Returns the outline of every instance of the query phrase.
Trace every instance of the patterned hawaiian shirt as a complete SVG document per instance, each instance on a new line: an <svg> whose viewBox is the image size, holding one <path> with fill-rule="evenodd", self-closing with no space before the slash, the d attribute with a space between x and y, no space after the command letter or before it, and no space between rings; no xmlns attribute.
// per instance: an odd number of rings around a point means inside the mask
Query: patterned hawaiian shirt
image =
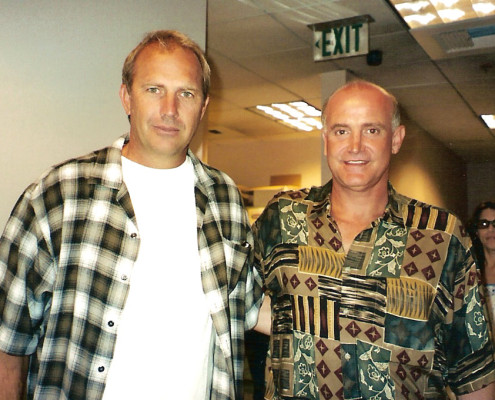
<svg viewBox="0 0 495 400"><path fill-rule="evenodd" d="M459 220L451 213L399 195L389 185L389 202L384 214L356 237L347 254L343 250L338 227L330 215L331 181L323 187L281 193L271 200L254 226L256 262L263 272L266 289L272 300L272 325L267 374L267 398L339 399L445 399L445 386L450 386L457 395L472 392L495 380L495 365L485 317L479 294L479 275L470 253L471 244Z"/></svg>
<svg viewBox="0 0 495 400"><path fill-rule="evenodd" d="M140 235L129 194L122 178L121 153L126 137L121 137L112 146L63 163L51 169L25 191L15 206L0 241L0 351L15 355L30 355L28 399L101 399L112 358L119 322L129 288L133 267L139 251ZM195 189L198 243L203 288L215 331L212 357L210 398L220 400L242 398L244 347L244 332L256 324L262 295L261 278L252 265L252 234L238 189L230 178L216 169L206 166L189 152L196 176Z"/></svg>

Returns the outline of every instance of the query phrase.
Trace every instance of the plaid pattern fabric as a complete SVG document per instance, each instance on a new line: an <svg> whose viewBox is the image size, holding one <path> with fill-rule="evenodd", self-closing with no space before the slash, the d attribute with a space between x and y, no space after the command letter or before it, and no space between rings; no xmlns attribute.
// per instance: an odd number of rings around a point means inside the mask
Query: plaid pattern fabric
<svg viewBox="0 0 495 400"><path fill-rule="evenodd" d="M267 399L436 399L445 398L445 386L449 385L458 395L472 392L495 380L495 363L480 293L478 272L471 256L471 244L459 220L449 212L402 196L389 185L389 201L385 214L357 236L346 255L343 249L338 227L330 215L331 181L323 187L281 193L271 200L253 227L255 239L255 263L263 270L267 292L272 298L272 331L268 360Z"/></svg>
<svg viewBox="0 0 495 400"><path fill-rule="evenodd" d="M121 137L111 146L77 159L69 160L51 169L26 189L14 208L0 242L0 350L13 355L32 355L28 380L28 399L101 399L105 384L105 378L112 359L117 327L114 322L122 312L129 287L129 278L138 253L140 241L136 220L129 195L123 183L120 156L126 137ZM197 227L203 286L211 310L216 336L214 350L211 399L236 399L242 397L243 349L244 331L255 325L261 298L261 279L252 266L252 233L236 186L226 175L203 164L189 152L196 174L195 191L198 223Z"/></svg>

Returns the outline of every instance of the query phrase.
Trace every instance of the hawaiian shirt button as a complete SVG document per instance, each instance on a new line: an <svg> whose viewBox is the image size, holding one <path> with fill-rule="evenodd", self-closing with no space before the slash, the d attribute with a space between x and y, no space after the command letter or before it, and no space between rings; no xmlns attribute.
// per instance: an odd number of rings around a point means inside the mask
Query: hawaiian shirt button
<svg viewBox="0 0 495 400"><path fill-rule="evenodd" d="M105 367L104 366L100 366L99 368L98 366L98 372L102 373L103 372L105 371Z"/></svg>
<svg viewBox="0 0 495 400"><path fill-rule="evenodd" d="M121 280L124 281L126 281L128 278L128 276L124 274L124 275L121 276Z"/></svg>
<svg viewBox="0 0 495 400"><path fill-rule="evenodd" d="M130 237L132 238L136 238L137 237L137 233L133 232L134 233L131 233Z"/></svg>
<svg viewBox="0 0 495 400"><path fill-rule="evenodd" d="M348 361L351 359L351 355L349 353L345 353L344 358Z"/></svg>
<svg viewBox="0 0 495 400"><path fill-rule="evenodd" d="M113 327L114 326L114 322L112 321L108 321L108 325L109 327Z"/></svg>

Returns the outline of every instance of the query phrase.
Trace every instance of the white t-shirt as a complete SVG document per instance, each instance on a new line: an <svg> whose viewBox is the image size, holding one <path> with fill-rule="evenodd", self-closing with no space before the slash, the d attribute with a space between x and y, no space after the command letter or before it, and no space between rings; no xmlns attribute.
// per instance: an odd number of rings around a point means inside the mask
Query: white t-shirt
<svg viewBox="0 0 495 400"><path fill-rule="evenodd" d="M103 400L148 399L202 399L210 392L207 384L212 332L212 323L201 282L201 273L197 239L197 223L194 190L194 169L189 158L179 167L172 169L152 169L122 158L124 180L129 191L136 216L141 243L138 256L130 279L130 289L121 319L118 323L116 346L107 379Z"/></svg>

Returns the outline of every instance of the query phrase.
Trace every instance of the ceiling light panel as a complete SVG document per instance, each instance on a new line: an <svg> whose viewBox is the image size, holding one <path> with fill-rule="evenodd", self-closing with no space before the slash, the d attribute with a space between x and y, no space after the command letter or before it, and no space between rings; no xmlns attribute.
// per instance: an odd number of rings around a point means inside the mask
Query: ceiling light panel
<svg viewBox="0 0 495 400"><path fill-rule="evenodd" d="M495 115L481 115L481 117L487 126L491 129L495 129Z"/></svg>
<svg viewBox="0 0 495 400"><path fill-rule="evenodd" d="M495 0L391 0L391 2L406 22L412 28L416 28L424 26L441 24L495 15Z"/></svg>
<svg viewBox="0 0 495 400"><path fill-rule="evenodd" d="M267 105L259 105L254 107L248 108L248 110L281 123L291 128L302 131L309 132L317 130L321 130L322 126L321 121L321 111L303 101L294 101L296 102L280 103L275 103Z"/></svg>

